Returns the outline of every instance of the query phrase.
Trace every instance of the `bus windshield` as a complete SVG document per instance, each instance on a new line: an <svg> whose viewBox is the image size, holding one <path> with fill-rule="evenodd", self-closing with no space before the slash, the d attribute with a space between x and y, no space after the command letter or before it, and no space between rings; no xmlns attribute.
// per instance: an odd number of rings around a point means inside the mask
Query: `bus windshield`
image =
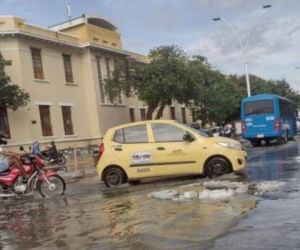
<svg viewBox="0 0 300 250"><path fill-rule="evenodd" d="M258 101L250 102L246 102L245 105L245 115L256 115L270 113L274 113L273 100L260 100Z"/></svg>

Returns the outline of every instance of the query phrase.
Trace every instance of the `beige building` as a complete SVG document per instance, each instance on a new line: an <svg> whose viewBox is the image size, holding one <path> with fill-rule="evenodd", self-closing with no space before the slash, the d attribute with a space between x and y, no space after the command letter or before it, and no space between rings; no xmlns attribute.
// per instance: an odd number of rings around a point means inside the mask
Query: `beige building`
<svg viewBox="0 0 300 250"><path fill-rule="evenodd" d="M24 19L13 16L0 16L0 51L5 59L12 61L12 66L6 67L6 72L11 78L11 82L17 84L30 94L31 101L27 106L16 111L8 110L0 106L0 129L6 132L10 137L9 142L10 146L29 144L36 140L42 143L54 140L63 146L86 145L99 142L101 138L109 127L132 121L144 120L147 107L143 103L133 98L127 98L121 95L115 103L111 103L105 95L104 90L105 79L111 76L116 60L123 58L130 58L142 63L148 63L147 57L123 49L120 34L112 23L100 17L84 15L78 18L48 28L43 28L26 23ZM190 112L180 105L165 108L164 119L175 119L185 122L191 121Z"/></svg>

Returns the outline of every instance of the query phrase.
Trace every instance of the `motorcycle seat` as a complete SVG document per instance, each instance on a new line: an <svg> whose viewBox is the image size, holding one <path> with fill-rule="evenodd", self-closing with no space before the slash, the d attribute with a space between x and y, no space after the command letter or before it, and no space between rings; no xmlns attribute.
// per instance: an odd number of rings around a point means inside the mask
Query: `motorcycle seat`
<svg viewBox="0 0 300 250"><path fill-rule="evenodd" d="M5 176L9 175L10 171L8 169L7 171L1 172L0 171L0 176Z"/></svg>

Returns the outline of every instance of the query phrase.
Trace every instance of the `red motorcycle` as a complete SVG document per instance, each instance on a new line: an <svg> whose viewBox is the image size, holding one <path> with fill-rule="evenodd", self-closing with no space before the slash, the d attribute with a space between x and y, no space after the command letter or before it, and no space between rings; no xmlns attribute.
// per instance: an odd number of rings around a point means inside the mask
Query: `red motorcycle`
<svg viewBox="0 0 300 250"><path fill-rule="evenodd" d="M25 181L19 170L15 168L9 169L6 171L0 173L0 189L3 195L1 196L20 195L27 194L37 188L42 197L48 197L54 195L64 195L66 190L66 184L63 178L55 172L44 169L45 165L42 159L37 155L33 155L25 153L22 157L23 166L26 172L27 180ZM25 148L20 147L21 152Z"/></svg>

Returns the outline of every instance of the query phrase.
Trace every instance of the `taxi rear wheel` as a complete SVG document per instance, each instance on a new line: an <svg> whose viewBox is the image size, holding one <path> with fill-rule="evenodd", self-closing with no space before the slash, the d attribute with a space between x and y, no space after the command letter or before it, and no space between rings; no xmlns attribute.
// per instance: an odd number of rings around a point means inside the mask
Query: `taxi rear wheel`
<svg viewBox="0 0 300 250"><path fill-rule="evenodd" d="M112 168L109 168L104 172L103 179L106 186L107 187L115 187L125 183L126 181L126 176L124 172L124 171L119 168L115 167L110 167Z"/></svg>
<svg viewBox="0 0 300 250"><path fill-rule="evenodd" d="M231 167L229 162L225 159L221 157L214 157L207 162L207 173L210 178L212 178L220 176L231 172Z"/></svg>

